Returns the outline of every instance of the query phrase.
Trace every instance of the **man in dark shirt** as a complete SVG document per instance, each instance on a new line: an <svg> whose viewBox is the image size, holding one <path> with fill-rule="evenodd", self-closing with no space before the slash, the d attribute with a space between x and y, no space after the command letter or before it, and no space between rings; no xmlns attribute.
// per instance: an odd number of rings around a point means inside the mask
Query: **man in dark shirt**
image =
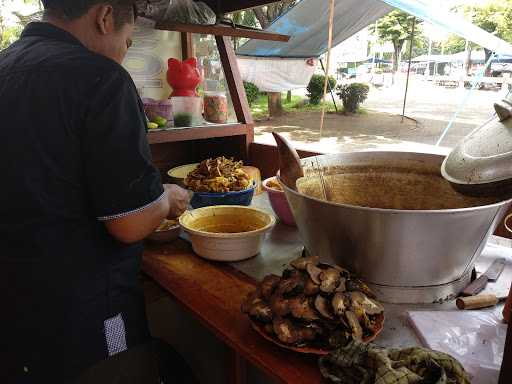
<svg viewBox="0 0 512 384"><path fill-rule="evenodd" d="M176 186L161 184L158 170L153 166L146 137L146 121L141 102L129 74L120 65L131 42L130 37L134 27L134 0L42 0L45 7L45 22L28 24L19 41L0 53L0 168L1 182L0 205L0 296L3 309L0 318L0 382L57 383L73 380L86 369L105 359L111 360L149 342L149 337L142 296L137 283L142 248L140 241L154 230L165 217L177 217L188 205L188 192ZM91 378L99 383L104 382L101 378Z"/></svg>

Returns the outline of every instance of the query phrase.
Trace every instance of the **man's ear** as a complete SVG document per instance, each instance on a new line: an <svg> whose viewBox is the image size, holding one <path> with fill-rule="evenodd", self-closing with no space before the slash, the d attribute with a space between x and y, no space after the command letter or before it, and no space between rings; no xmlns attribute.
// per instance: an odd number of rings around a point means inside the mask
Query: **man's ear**
<svg viewBox="0 0 512 384"><path fill-rule="evenodd" d="M96 24L100 33L105 35L114 31L114 23L113 6L106 4L101 4L96 7L95 17Z"/></svg>

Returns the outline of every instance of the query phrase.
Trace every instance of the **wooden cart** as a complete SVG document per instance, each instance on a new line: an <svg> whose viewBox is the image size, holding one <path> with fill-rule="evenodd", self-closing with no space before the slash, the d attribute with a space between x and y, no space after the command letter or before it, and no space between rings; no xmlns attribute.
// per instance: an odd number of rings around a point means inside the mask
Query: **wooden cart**
<svg viewBox="0 0 512 384"><path fill-rule="evenodd" d="M185 242L146 251L144 269L164 287L165 291L148 291L149 302L156 300L160 295L170 294L231 348L232 352L229 359L229 383L245 383L246 360L250 361L278 382L307 383L317 383L321 382L315 358L281 351L260 338L248 329L246 320L237 307L244 294L254 287L254 281L228 266L213 264L196 257ZM275 147L254 142L254 125L231 43L230 36L287 41L287 36L222 26L205 26L163 23L156 25L157 29L181 32L182 54L184 58L194 56L192 34L197 33L214 35L234 109L238 122L234 123L152 132L148 136L155 164L160 170L164 181L168 180L166 171L175 166L195 162L214 156L233 156L259 168L264 178L274 175L277 170L277 151ZM218 15L268 3L270 0L244 0L236 1L204 0ZM512 326L509 331L500 384L512 383ZM202 273L202 279L216 279L216 284L209 286L194 278L190 273L191 268ZM221 287L233 296L215 296L214 287ZM503 228L499 228L496 234L509 237ZM202 295L189 295L190 289L195 290ZM315 155L310 152L300 152L301 156ZM173 256L162 260L163 255Z"/></svg>

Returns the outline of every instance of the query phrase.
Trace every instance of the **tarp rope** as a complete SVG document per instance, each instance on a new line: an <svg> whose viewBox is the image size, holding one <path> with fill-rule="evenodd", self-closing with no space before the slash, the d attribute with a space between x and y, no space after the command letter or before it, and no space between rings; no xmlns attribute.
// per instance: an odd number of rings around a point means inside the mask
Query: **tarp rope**
<svg viewBox="0 0 512 384"><path fill-rule="evenodd" d="M323 101L327 92L329 76L330 60L332 44L333 36L333 31L334 9L334 0L329 0L329 14L328 35L328 39L326 63L325 71L326 75L325 75L323 91L322 98L321 100ZM323 128L324 124L325 112L325 103L322 103L321 115L320 124L320 137L322 137Z"/></svg>
<svg viewBox="0 0 512 384"><path fill-rule="evenodd" d="M441 143L464 108L473 92L476 88L481 80L484 76L487 69L496 55L494 51L490 56L485 65L472 82L472 86L470 90L464 97L461 103L444 130L441 134L437 142L436 141L436 146L440 146Z"/></svg>

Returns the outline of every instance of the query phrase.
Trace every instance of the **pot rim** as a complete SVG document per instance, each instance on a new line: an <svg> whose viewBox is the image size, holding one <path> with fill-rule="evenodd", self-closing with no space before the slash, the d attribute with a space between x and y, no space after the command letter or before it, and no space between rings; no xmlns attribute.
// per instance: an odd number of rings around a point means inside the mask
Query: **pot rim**
<svg viewBox="0 0 512 384"><path fill-rule="evenodd" d="M408 214L433 214L454 213L474 211L483 210L491 208L497 208L512 202L512 198L507 199L496 203L471 207L445 209L423 210L416 210L406 209L402 210L398 209L378 208L359 206L355 205L331 202L306 195L292 189L285 185L281 180L279 176L277 176L280 183L282 185L286 192L290 193L299 197L305 198L336 207L342 207L357 210L362 210L380 213L390 213L397 214L401 213Z"/></svg>

